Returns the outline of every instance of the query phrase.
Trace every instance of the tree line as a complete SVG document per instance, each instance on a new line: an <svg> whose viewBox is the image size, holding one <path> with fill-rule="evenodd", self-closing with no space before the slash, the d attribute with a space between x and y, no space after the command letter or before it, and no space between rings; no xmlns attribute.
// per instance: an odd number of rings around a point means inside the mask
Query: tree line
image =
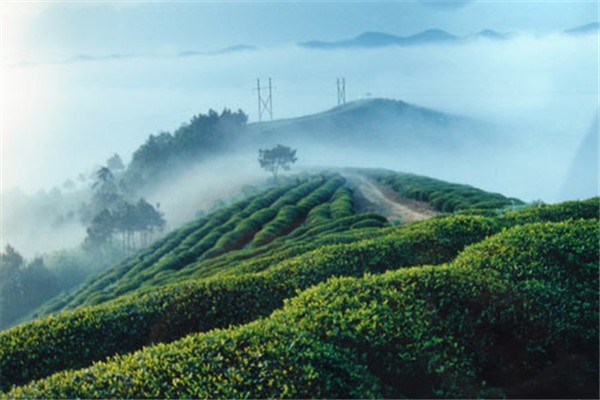
<svg viewBox="0 0 600 400"><path fill-rule="evenodd" d="M37 307L47 299L59 293L63 288L55 275L46 267L42 258L38 257L28 263L11 245L6 245L5 250L0 253L0 329L7 328L21 317Z"/></svg>
<svg viewBox="0 0 600 400"><path fill-rule="evenodd" d="M91 202L87 207L87 215L93 215L86 230L87 234L83 247L93 252L104 253L110 251L117 245L127 256L138 249L148 245L165 227L165 221L163 215L159 210L159 204L154 207L143 198L139 198L136 203L128 200L131 196L123 185L115 178L115 174L107 165L97 170L97 179L93 186L94 190Z"/></svg>
<svg viewBox="0 0 600 400"><path fill-rule="evenodd" d="M150 136L134 153L131 161L123 175L123 183L134 190L142 189L149 184L155 184L164 179L168 178L174 167L187 166L190 161L199 161L220 153L229 148L244 131L249 117L241 110L234 112L226 108L220 114L212 109L206 114L200 114L193 117L189 123L183 125L173 133L165 132Z"/></svg>

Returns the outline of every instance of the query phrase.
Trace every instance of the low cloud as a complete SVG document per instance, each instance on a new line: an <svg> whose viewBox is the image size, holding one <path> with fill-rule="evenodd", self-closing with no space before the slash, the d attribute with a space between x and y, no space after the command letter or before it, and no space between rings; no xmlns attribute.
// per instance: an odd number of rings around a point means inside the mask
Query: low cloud
<svg viewBox="0 0 600 400"><path fill-rule="evenodd" d="M463 115L503 125L506 137L523 144L518 148L520 167L511 166L509 159L501 165L503 180L514 183L487 187L527 199L540 198L550 202L557 199L549 168L559 177L563 177L597 109L597 39L593 36L570 37L558 34L544 37L519 36L505 41L478 40L455 46L339 50L335 52L317 51L291 46L229 53L211 57L138 58L124 57L112 62L80 62L32 68L7 69L4 76L7 89L21 96L3 105L3 189L18 185L31 191L61 183L118 152L126 159L151 134L166 130L172 131L196 114L225 108L241 109L250 115L250 120L257 120L256 78L273 78L273 109L275 118L289 118L323 111L337 105L336 78L346 77L346 96L349 101L372 97L390 98L458 115ZM478 185L485 177L474 179L465 173L452 179ZM547 152L535 162L527 165L528 153ZM450 173L440 165L440 173Z"/></svg>
<svg viewBox="0 0 600 400"><path fill-rule="evenodd" d="M442 1L426 0L417 0L418 3L423 6L443 10L454 10L463 8L469 5L475 1L473 0L446 0Z"/></svg>

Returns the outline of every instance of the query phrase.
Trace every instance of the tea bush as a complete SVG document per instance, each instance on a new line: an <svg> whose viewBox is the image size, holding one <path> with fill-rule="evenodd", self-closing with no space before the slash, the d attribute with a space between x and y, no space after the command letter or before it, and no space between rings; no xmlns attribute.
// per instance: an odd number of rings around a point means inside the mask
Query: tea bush
<svg viewBox="0 0 600 400"><path fill-rule="evenodd" d="M142 397L274 397L283 398L314 397L338 398L391 397L441 398L484 397L582 397L597 396L598 363L588 362L586 368L568 369L560 379L548 380L548 368L571 368L572 364L563 365L563 353L587 349L587 360L597 358L597 333L589 330L598 326L598 224L590 220L526 225L506 230L464 250L455 261L445 265L407 268L372 276L334 278L302 292L269 317L249 324L190 336L170 344L153 346L128 355L118 356L79 371L66 371L8 392L7 397L67 398ZM567 279L559 274L568 270L574 275ZM580 309L582 318L573 317Z"/></svg>
<svg viewBox="0 0 600 400"><path fill-rule="evenodd" d="M538 222L554 222L565 221L571 219L598 219L600 215L600 197L595 197L586 200L578 201L569 201L557 204L547 205L530 205L521 207L514 210L507 210L501 213L499 217L502 222L509 226L520 224Z"/></svg>
<svg viewBox="0 0 600 400"><path fill-rule="evenodd" d="M452 212L469 209L497 209L505 207L523 205L522 201L512 198L508 198L500 194L487 192L468 185L456 184L418 175L382 170L371 170L366 173L374 179L388 186L401 195L407 198L425 202L435 209L442 212Z"/></svg>
<svg viewBox="0 0 600 400"><path fill-rule="evenodd" d="M47 306L43 312L76 308L0 332L0 391L27 383L5 395L9 397L537 397L597 397L598 355L598 199L541 206L514 206L519 202L472 188L405 174L371 171L371 175L448 211L463 210L458 213L400 227L389 227L385 218L374 214L355 215L352 194L338 175L293 181L219 210L166 236L144 251ZM106 362L76 372L59 372L81 368L117 354Z"/></svg>
<svg viewBox="0 0 600 400"><path fill-rule="evenodd" d="M86 307L18 326L6 332L0 332L0 384L3 388L48 375L65 368L78 368L115 353L124 353L149 343L172 340L191 332L203 331L232 324L240 324L265 315L280 307L284 299L293 296L295 292L335 276L360 276L366 272L381 272L393 267L445 262L454 257L465 245L477 242L494 232L495 224L483 218L459 216L430 221L394 229L388 236L346 244L326 245L296 257L285 260L269 269L259 273L166 286L137 295L133 294L96 307ZM45 332L53 332L48 338Z"/></svg>
<svg viewBox="0 0 600 400"><path fill-rule="evenodd" d="M72 294L64 296L41 308L37 316L85 305L95 305L128 293L139 288L171 283L177 275L174 271L178 271L187 267L185 274L189 273L191 268L201 262L235 250L242 249L252 242L253 246L261 246L290 232L301 224L313 205L329 201L335 192L346 181L338 175L333 175L323 180L312 178L295 181L274 188L216 211L175 233L168 236L134 258L115 267L86 283Z"/></svg>

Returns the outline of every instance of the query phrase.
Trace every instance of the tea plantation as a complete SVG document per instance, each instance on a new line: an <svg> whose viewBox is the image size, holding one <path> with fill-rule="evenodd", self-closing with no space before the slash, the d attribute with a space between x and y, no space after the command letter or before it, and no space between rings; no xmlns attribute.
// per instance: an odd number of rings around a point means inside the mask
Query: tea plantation
<svg viewBox="0 0 600 400"><path fill-rule="evenodd" d="M599 198L552 205L526 206L518 200L464 186L384 170L367 170L361 172L409 198L428 202L433 207L450 214L407 225L391 226L377 214L356 214L353 194L341 175L309 176L288 181L212 213L173 232L144 251L37 310L38 318L0 333L0 389L4 398L375 398L456 398L473 397L549 398L598 397Z"/></svg>

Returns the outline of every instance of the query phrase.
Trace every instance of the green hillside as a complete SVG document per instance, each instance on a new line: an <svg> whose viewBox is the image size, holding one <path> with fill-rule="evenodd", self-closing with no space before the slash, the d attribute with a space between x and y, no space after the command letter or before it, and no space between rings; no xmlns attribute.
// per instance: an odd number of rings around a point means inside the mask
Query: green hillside
<svg viewBox="0 0 600 400"><path fill-rule="evenodd" d="M598 285L599 199L532 207L504 196L424 177L379 170L358 171L413 201L421 201L446 214L423 221L394 227L378 214L358 213L357 194L347 187L344 177L339 174L295 177L208 215L174 231L144 251L45 305L38 313L38 318L0 333L0 387L6 398L195 398L422 397L593 397L598 395Z"/></svg>

